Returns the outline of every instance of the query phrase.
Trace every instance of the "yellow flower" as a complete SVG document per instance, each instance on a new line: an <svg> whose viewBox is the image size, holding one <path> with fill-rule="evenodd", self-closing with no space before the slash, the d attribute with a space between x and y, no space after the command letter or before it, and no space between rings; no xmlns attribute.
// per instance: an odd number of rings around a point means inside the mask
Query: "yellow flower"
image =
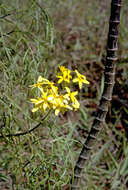
<svg viewBox="0 0 128 190"><path fill-rule="evenodd" d="M75 96L78 94L78 91L73 92L72 93L68 87L65 87L67 92L66 96L65 94L64 97L65 98L69 100L69 98L70 98L72 102L72 106L76 109L77 109L81 106L80 105L78 101Z"/></svg>
<svg viewBox="0 0 128 190"><path fill-rule="evenodd" d="M75 97L78 93L78 91L73 92L72 93L68 87L65 87L67 92L66 96L65 94L64 97L69 100L70 98L73 103L76 99Z"/></svg>
<svg viewBox="0 0 128 190"><path fill-rule="evenodd" d="M64 81L68 83L70 83L70 79L72 79L72 76L70 75L71 71L63 66L60 66L59 68L62 73L62 75L57 75L57 78L61 78L58 80L58 83L62 83Z"/></svg>
<svg viewBox="0 0 128 190"><path fill-rule="evenodd" d="M49 93L59 94L58 93L58 87L55 86L53 82L51 82L47 85L49 85L50 89L48 87Z"/></svg>
<svg viewBox="0 0 128 190"><path fill-rule="evenodd" d="M40 76L39 76L36 84L31 85L29 86L33 88L38 87L39 88L44 84L48 83L49 80L46 79Z"/></svg>
<svg viewBox="0 0 128 190"><path fill-rule="evenodd" d="M59 68L62 73L68 69L63 66L59 66Z"/></svg>
<svg viewBox="0 0 128 190"><path fill-rule="evenodd" d="M55 115L57 116L61 110L63 113L68 109L72 110L72 107L68 105L68 101L64 99L65 98L61 95L52 101L53 105L53 109L55 110Z"/></svg>
<svg viewBox="0 0 128 190"><path fill-rule="evenodd" d="M75 110L79 109L80 105L78 101L76 99L76 101L72 103L72 107L76 109Z"/></svg>
<svg viewBox="0 0 128 190"><path fill-rule="evenodd" d="M38 109L42 109L40 110L44 113L48 107L49 108L50 108L50 104L53 99L53 96L52 95L48 95L48 92L44 92L42 89L41 94L41 98L34 99L30 99L31 102L35 104L35 106L32 110L32 112L36 112Z"/></svg>
<svg viewBox="0 0 128 190"><path fill-rule="evenodd" d="M36 112L39 108L44 114L47 109L53 109L55 112L56 117L61 111L63 113L68 110L77 110L80 106L80 104L75 96L78 95L78 91L71 92L71 89L66 86L70 81L72 78L71 74L71 70L63 66L60 66L59 68L60 72L57 76L58 80L58 83L67 82L63 87L65 86L66 92L63 96L64 91L63 90L62 94L58 92L59 90L57 86L55 86L54 82L50 81L47 79L40 76L39 76L36 84L31 85L32 88L36 88L35 87L39 88L40 92L40 97L37 97L37 99L30 99L33 104L34 104L34 109L33 107L32 112ZM73 82L78 82L80 90L82 88L82 84L85 83L85 84L89 84L89 82L87 81L85 76L81 74L76 70L75 71L77 77L73 79Z"/></svg>
<svg viewBox="0 0 128 190"><path fill-rule="evenodd" d="M49 109L49 101L53 98L47 95L49 94L47 92L43 92L41 95L41 97L43 101L43 105L42 105L44 112L48 107Z"/></svg>
<svg viewBox="0 0 128 190"><path fill-rule="evenodd" d="M81 90L82 86L82 83L89 84L89 81L87 81L85 76L81 74L76 70L75 71L77 75L77 78L73 79L73 82L78 82L79 83L79 87Z"/></svg>
<svg viewBox="0 0 128 190"><path fill-rule="evenodd" d="M35 112L42 107L43 100L40 98L36 99L30 99L31 102L35 104L35 106L32 110L32 112Z"/></svg>

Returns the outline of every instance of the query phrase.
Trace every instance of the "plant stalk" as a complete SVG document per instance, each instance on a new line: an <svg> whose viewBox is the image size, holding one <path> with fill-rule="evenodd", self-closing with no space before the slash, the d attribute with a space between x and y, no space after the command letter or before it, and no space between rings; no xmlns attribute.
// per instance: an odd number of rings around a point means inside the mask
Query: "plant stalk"
<svg viewBox="0 0 128 190"><path fill-rule="evenodd" d="M104 79L105 77L104 84L104 88L99 105L97 113L88 136L83 145L83 147L80 154L75 166L74 171L74 178L71 183L71 189L74 190L79 189L79 185L78 184L81 177L81 173L83 168L85 168L85 164L89 158L88 155L89 151L92 150L92 149L97 138L98 133L100 132L105 121L106 115L108 111L109 104L112 98L113 87L115 82L115 70L116 66L115 61L117 60L117 56L116 53L118 49L118 31L120 20L120 12L121 8L122 0L112 0L111 5L111 12L109 24L109 28L107 46L106 65L105 64Z"/></svg>

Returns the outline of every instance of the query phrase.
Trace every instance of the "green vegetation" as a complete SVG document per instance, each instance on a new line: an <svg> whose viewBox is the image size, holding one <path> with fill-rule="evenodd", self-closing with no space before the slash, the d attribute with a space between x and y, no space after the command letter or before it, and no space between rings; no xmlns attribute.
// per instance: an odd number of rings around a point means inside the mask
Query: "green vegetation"
<svg viewBox="0 0 128 190"><path fill-rule="evenodd" d="M110 7L110 1L69 0L46 0L42 1L30 0L8 0L0 2L0 134L0 190L21 190L68 190L74 166L84 141L91 126L99 101L104 84L103 74L106 51L106 45ZM128 97L128 28L128 21L127 0L124 0L121 15L121 19L119 39L119 46L117 68L116 82L113 95L113 100L109 109L105 125L95 145L94 149L91 153L91 157L84 171L81 183L81 189L86 190L105 190L110 189L123 190L127 189L128 177L128 148L125 133L128 128L128 105L127 101ZM39 111L32 113L33 106L29 100L35 96L39 96L36 89L32 90L29 86L35 83L40 75L54 82L55 76L58 66L64 66L74 70L76 69L86 76L90 84L88 87L83 87L79 95L80 109L76 112L69 111L63 115L55 116L54 112L48 113L47 117L43 120L44 115ZM17 134L25 132L29 130L28 134L14 136L10 134ZM77 84L74 90L78 90ZM35 130L30 131L34 126Z"/></svg>

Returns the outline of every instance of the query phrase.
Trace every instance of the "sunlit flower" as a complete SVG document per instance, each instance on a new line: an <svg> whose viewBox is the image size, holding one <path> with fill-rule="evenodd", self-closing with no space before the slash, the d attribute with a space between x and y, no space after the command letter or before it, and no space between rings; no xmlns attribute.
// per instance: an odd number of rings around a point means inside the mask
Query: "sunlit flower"
<svg viewBox="0 0 128 190"><path fill-rule="evenodd" d="M59 68L62 73L67 70L67 68L63 66L59 66Z"/></svg>
<svg viewBox="0 0 128 190"><path fill-rule="evenodd" d="M36 112L37 110L41 108L43 102L42 98L39 98L35 99L30 99L31 102L35 104L35 106L32 110L32 112Z"/></svg>
<svg viewBox="0 0 128 190"><path fill-rule="evenodd" d="M66 96L65 94L64 97L69 100L70 98L73 103L76 99L75 97L78 93L78 91L73 92L72 93L68 87L65 87L65 88L67 92Z"/></svg>
<svg viewBox="0 0 128 190"><path fill-rule="evenodd" d="M48 95L48 93L47 92L43 92L41 95L41 97L43 100L43 106L42 106L44 110L44 111L48 108L50 108L49 104L49 100L50 101L54 98L52 96Z"/></svg>
<svg viewBox="0 0 128 190"><path fill-rule="evenodd" d="M75 71L77 75L77 76L74 80L73 78L73 82L78 82L79 84L79 88L81 89L82 88L82 84L85 83L85 84L89 84L89 81L87 81L85 76L81 74L76 70Z"/></svg>
<svg viewBox="0 0 128 190"><path fill-rule="evenodd" d="M54 83L50 82L49 86L48 84L48 89L50 93L58 94L58 87L55 86ZM49 87L50 87L50 88L49 89Z"/></svg>
<svg viewBox="0 0 128 190"><path fill-rule="evenodd" d="M68 101L65 99L64 98L61 94L60 96L53 100L53 108L55 111L55 115L57 116L58 115L61 110L63 113L68 109L72 110L72 107L68 105Z"/></svg>
<svg viewBox="0 0 128 190"><path fill-rule="evenodd" d="M76 98L76 102L75 100L72 104L72 107L76 109L75 110L79 109L80 105L80 104Z"/></svg>
<svg viewBox="0 0 128 190"><path fill-rule="evenodd" d="M33 107L32 112L35 112L40 109L43 112L41 113L45 113L47 109L53 109L55 112L56 117L61 111L63 113L68 110L75 110L79 109L80 105L76 97L78 95L78 91L74 91L72 92L70 88L68 83L70 83L72 78L71 74L71 70L63 66L60 66L59 68L60 72L57 76L58 79L59 77L58 83L67 82L60 88L59 88L56 86L55 86L54 82L50 81L47 79L40 76L39 76L36 84L31 85L32 89L33 88L37 87L40 91L40 97L37 97L37 99L30 99L30 100L34 105L34 109ZM85 76L81 74L76 70L75 71L77 77L73 79L73 82L78 82L80 90L82 88L82 84L85 83L85 84L89 84L89 82L87 81ZM64 86L65 86L66 92L66 94L64 90ZM59 89L62 89L62 92L59 92Z"/></svg>
<svg viewBox="0 0 128 190"><path fill-rule="evenodd" d="M36 87L40 88L43 84L46 84L50 81L46 79L40 76L39 76L36 84L30 85L30 87L35 88Z"/></svg>
<svg viewBox="0 0 128 190"><path fill-rule="evenodd" d="M75 96L78 94L78 91L73 92L72 93L68 87L65 87L67 92L66 96L65 94L64 97L65 98L69 100L70 98L72 102L72 106L76 109L78 109L80 105L78 101Z"/></svg>
<svg viewBox="0 0 128 190"><path fill-rule="evenodd" d="M63 66L60 66L59 68L62 73L62 75L57 75L57 78L61 78L58 80L58 83L62 83L64 81L68 83L70 83L70 79L72 79L72 78L71 74L70 76L71 70L68 69Z"/></svg>
<svg viewBox="0 0 128 190"><path fill-rule="evenodd" d="M41 98L34 99L30 99L31 102L35 104L35 106L32 110L32 112L36 112L39 108L40 109L44 112L45 112L47 108L50 108L50 102L52 101L53 97L52 95L48 95L48 93L43 91L42 90L41 97Z"/></svg>

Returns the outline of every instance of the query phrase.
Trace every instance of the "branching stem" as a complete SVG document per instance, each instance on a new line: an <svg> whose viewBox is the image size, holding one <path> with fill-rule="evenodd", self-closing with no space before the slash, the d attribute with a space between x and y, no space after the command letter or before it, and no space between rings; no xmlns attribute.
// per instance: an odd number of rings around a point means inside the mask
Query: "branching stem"
<svg viewBox="0 0 128 190"><path fill-rule="evenodd" d="M14 134L1 135L0 138L11 137L15 137L22 136L28 134L29 134L39 127L47 117L49 115L50 111L42 118L42 119L40 123L39 123L34 127L31 129L24 132L22 132Z"/></svg>

